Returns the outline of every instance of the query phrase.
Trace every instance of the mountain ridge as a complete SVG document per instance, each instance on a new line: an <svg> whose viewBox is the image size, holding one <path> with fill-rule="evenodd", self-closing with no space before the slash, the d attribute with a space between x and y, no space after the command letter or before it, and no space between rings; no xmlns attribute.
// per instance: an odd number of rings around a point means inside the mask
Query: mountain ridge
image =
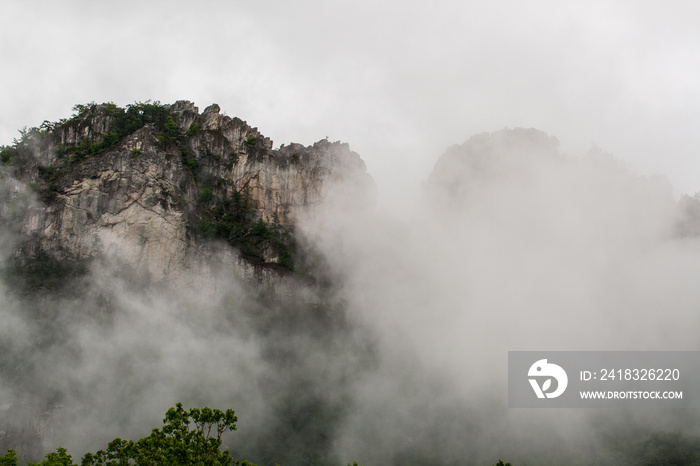
<svg viewBox="0 0 700 466"><path fill-rule="evenodd" d="M192 102L178 101L171 105L157 103L138 103L122 108L110 103L77 105L73 118L22 131L22 140L0 151L0 160L13 168L16 176L38 193L41 201L27 211L23 223L19 257L35 257L41 251L59 260L82 259L107 254L118 257L132 267L145 269L154 281L177 276L183 269L202 268L200 257L212 255L212 241L228 243L238 251L237 267L243 276L259 279L266 275L291 271L295 268L295 224L298 216L321 205L334 183L348 177L370 191L373 183L361 158L344 143L321 140L308 147L295 143L273 150L271 140L239 118L224 116L216 103L201 112Z"/></svg>

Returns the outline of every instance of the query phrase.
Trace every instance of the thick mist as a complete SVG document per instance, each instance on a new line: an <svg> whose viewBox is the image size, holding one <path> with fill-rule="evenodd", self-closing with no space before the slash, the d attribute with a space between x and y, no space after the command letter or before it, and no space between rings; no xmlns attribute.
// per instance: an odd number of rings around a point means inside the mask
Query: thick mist
<svg viewBox="0 0 700 466"><path fill-rule="evenodd" d="M239 457L263 464L306 464L310 461L341 463L346 459L336 458L332 441L342 418L351 410L353 378L372 366L371 336L345 319L345 304L338 295L324 258L299 244L299 276L286 275L265 282L243 281L230 260L236 254L228 245L211 243L207 247L212 253L196 270L184 271L176 281L154 282L146 272L129 267L118 257L108 255L77 263L66 260L61 266L38 253L31 268L23 266L14 251L22 238L22 221L25 210L41 208L31 189L2 172L0 189L3 279L0 288L0 446L19 450L21 460L38 460L45 453L63 445L78 462L83 453L104 448L115 437L138 439L160 425L166 410L180 401L187 407L233 408L239 417L238 430L227 437L225 446Z"/></svg>
<svg viewBox="0 0 700 466"><path fill-rule="evenodd" d="M209 245L215 253L207 266L176 283L154 282L110 256L83 263L86 275L64 269L52 288L35 288L7 274L14 263L14 244L21 236L22 212L36 203L29 188L0 172L3 281L0 285L0 340L2 347L0 390L1 442L18 446L32 459L61 445L75 457L104 447L115 437L138 439L158 427L165 411L176 403L235 409L240 428L225 440L234 455L262 464L344 464L355 460L365 465L456 464L494 464L499 457L517 464L604 464L614 458L616 442L637 440L654 431L679 430L698 434L699 413L689 410L520 410L507 408L507 350L698 350L700 241L664 179L638 176L598 149L580 157L560 154L557 140L539 131L518 129L478 135L446 151L422 187L421 202L407 219L368 202L368 188L351 179L337 185L322 208L309 212L298 224L298 273L263 283L244 282L222 258L235 254L225 245Z"/></svg>
<svg viewBox="0 0 700 466"><path fill-rule="evenodd" d="M366 212L348 216L344 210L330 208L319 244L343 277L351 316L378 334L378 368L358 383L356 405L341 434L340 447L368 464L408 464L423 457L425 464L492 464L499 457L521 464L560 464L578 459L588 465L625 434L687 428L698 433L698 413L687 411L507 410L507 350L698 350L697 333L700 322L700 243L697 237L678 235L679 209L671 194L671 187L664 178L638 176L598 149L578 158L559 154L557 140L535 130L514 129L473 136L465 144L447 149L423 187L423 203L408 220L395 220L389 212Z"/></svg>

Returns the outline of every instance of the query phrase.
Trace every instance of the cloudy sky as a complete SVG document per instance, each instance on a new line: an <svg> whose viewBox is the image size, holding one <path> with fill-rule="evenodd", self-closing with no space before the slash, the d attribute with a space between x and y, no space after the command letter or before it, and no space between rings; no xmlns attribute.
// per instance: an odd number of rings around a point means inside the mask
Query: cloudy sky
<svg viewBox="0 0 700 466"><path fill-rule="evenodd" d="M179 99L193 100L201 109L216 101L229 116L239 116L278 144L293 142L308 144L323 138L348 142L363 158L378 183L382 203L400 211L418 195L437 158L452 144L461 144L472 134L510 127L535 127L560 139L562 151L573 156L582 155L594 144L626 163L640 175L667 175L676 196L700 192L700 3L693 1L446 1L442 2L269 0L176 2L170 1L75 1L2 0L0 115L0 144L10 144L20 128L70 116L75 103L112 101L120 105L151 99L167 104Z"/></svg>

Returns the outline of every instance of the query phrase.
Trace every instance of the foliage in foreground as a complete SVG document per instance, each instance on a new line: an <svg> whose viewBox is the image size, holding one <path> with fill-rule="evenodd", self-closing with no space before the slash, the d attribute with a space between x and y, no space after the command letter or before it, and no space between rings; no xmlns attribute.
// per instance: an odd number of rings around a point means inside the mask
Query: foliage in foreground
<svg viewBox="0 0 700 466"><path fill-rule="evenodd" d="M240 461L232 457L228 450L221 450L222 436L225 432L237 430L235 412L230 409L224 411L209 408L185 410L180 402L168 410L163 421L164 425L161 429L153 429L150 435L135 442L117 438L110 442L106 449L84 454L80 466L121 466L130 465L153 466L222 466L227 465L256 466L246 460ZM27 466L77 466L65 448L58 447L56 452L48 453L40 463L29 462ZM8 450L0 459L0 466L17 466L18 457L16 451ZM352 466L360 466L355 461Z"/></svg>
<svg viewBox="0 0 700 466"><path fill-rule="evenodd" d="M86 453L82 459L81 466L114 466L135 464L147 466L168 465L205 465L209 466L230 465L255 466L250 462L233 459L228 450L220 450L222 443L221 437L227 431L236 429L237 417L232 409L224 411L209 408L185 410L179 402L176 407L168 409L162 429L154 429L150 435L135 442L117 438L111 442L105 450L100 450L95 453ZM41 463L28 463L29 466L77 466L64 448L59 447L56 452L47 454ZM0 458L0 466L17 466L17 454L12 450L8 450L6 454Z"/></svg>
<svg viewBox="0 0 700 466"><path fill-rule="evenodd" d="M107 466L138 465L151 466L170 465L179 466L192 465L211 466L227 465L256 466L246 461L240 461L232 458L228 450L221 451L222 433L235 430L237 419L233 410L222 411L208 408L185 410L179 402L176 407L168 409L162 429L154 429L150 435L135 442L123 440L118 438L109 443L107 449L85 454L82 459L81 466ZM635 464L663 465L672 464L693 466L700 465L700 438L678 433L655 433L645 440L625 447L615 462L620 465ZM41 463L28 462L28 466L77 466L64 448L59 447L56 452L48 453ZM5 455L0 457L0 466L17 466L17 453L13 450L8 450ZM500 460L492 466L514 466L509 462ZM346 466L360 466L355 462Z"/></svg>

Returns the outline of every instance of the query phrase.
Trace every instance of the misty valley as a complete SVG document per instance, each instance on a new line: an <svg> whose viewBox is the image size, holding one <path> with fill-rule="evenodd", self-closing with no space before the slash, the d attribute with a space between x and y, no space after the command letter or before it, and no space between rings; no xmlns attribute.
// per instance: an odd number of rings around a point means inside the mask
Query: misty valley
<svg viewBox="0 0 700 466"><path fill-rule="evenodd" d="M675 198L670 183L662 176L639 176L599 148L579 156L562 153L556 138L536 129L515 128L479 134L446 149L421 187L420 200L407 215L398 215L376 201L377 188L361 157L346 143L324 139L309 146L294 143L278 146L242 119L227 116L215 103L201 111L191 102L146 102L120 107L112 103L76 105L71 117L23 130L14 144L0 147L0 455L0 465L193 464L323 465L506 465L579 465L700 464L700 411L644 407L600 409L508 409L507 362L508 350L655 351L696 351L700 313L700 194Z"/></svg>

